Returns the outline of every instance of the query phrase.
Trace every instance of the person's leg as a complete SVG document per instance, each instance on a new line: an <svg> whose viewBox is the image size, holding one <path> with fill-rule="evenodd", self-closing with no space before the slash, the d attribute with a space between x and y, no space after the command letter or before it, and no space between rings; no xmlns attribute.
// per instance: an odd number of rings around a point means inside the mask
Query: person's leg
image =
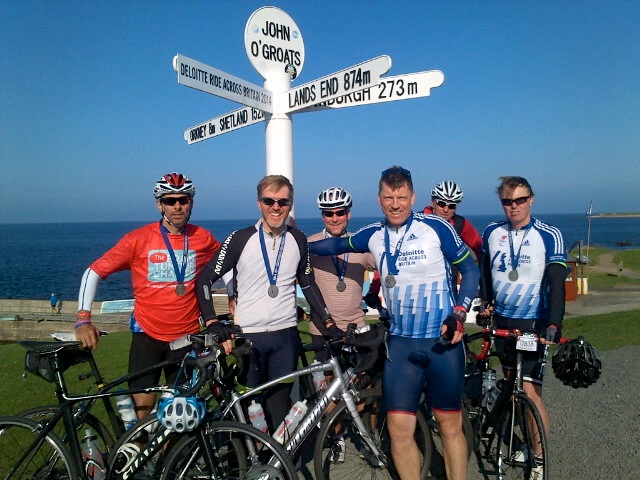
<svg viewBox="0 0 640 480"><path fill-rule="evenodd" d="M391 452L394 463L399 476L403 480L418 480L420 476L421 456L417 445L415 441L414 434L416 426L416 415L408 412L388 412L387 417L387 421L388 429L391 440Z"/></svg>
<svg viewBox="0 0 640 480"><path fill-rule="evenodd" d="M143 332L132 333L132 337L129 358L129 373L134 373L163 360L166 347L166 342L160 342L151 338ZM136 412L139 419L144 418L149 415L155 404L156 394L139 393L132 395L135 405ZM161 373L159 369L142 376L134 378L129 382L129 388L143 388L158 385Z"/></svg>
<svg viewBox="0 0 640 480"><path fill-rule="evenodd" d="M467 442L462 427L462 411L440 411L433 409L438 425L442 446L446 472L446 478L452 480L465 479L467 474L468 464Z"/></svg>

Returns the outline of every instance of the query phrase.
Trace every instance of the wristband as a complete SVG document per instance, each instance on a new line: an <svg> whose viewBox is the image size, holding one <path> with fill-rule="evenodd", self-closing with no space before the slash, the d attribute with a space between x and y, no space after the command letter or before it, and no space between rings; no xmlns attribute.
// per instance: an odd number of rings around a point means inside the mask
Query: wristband
<svg viewBox="0 0 640 480"><path fill-rule="evenodd" d="M75 325L75 329L77 329L83 326L87 325L91 325L91 322L87 320L82 320L84 321L78 321Z"/></svg>
<svg viewBox="0 0 640 480"><path fill-rule="evenodd" d="M465 314L465 316L467 312L465 307L457 305L453 309L453 311L460 311L460 312Z"/></svg>
<svg viewBox="0 0 640 480"><path fill-rule="evenodd" d="M89 320L91 317L91 312L86 310L81 310L77 312L77 316L78 320Z"/></svg>

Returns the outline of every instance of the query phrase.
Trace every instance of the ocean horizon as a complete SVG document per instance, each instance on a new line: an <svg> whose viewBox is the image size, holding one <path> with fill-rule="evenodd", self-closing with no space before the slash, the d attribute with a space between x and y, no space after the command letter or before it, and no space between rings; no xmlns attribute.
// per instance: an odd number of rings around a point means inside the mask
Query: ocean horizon
<svg viewBox="0 0 640 480"><path fill-rule="evenodd" d="M48 299L52 291L64 300L76 300L81 276L88 265L110 248L126 233L151 221L135 222L49 223L0 224L4 247L0 253L0 299ZM567 251L580 240L586 245L617 249L628 248L640 248L640 217L587 217L583 214L534 214L536 218L556 226L562 231ZM132 298L129 271L115 273L100 284L95 301L114 300ZM254 224L258 218L229 220L193 220L195 224L207 229L221 242L234 230ZM296 218L296 226L308 235L322 230L323 221L319 218ZM501 219L500 215L464 215L481 232L490 222ZM353 231L378 220L382 217L353 217L348 230Z"/></svg>

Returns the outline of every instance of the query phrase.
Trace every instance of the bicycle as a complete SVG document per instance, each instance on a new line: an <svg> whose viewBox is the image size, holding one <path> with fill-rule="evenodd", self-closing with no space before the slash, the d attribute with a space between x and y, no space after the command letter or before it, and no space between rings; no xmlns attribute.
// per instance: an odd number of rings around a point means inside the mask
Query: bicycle
<svg viewBox="0 0 640 480"><path fill-rule="evenodd" d="M304 441L316 428L320 428L314 448L314 466L315 478L356 478L355 474L370 477L393 478L397 475L392 462L384 432L385 415L381 415L381 395L379 391L358 390L354 385L352 378L347 378L336 356L332 356L327 362L313 364L239 393L227 385L219 399L218 418L234 418L242 422L247 422L243 403L267 389L282 382L310 376L315 372L332 371L333 380L324 392L319 392L293 432L284 439L283 448L292 458L296 458ZM192 478L199 475L203 461L203 453L193 439L185 437L179 440L165 461L163 478ZM387 334L383 327L373 329L372 335L346 337L346 345L357 348L377 348ZM424 425L416 431L422 436L421 442L427 443L431 440ZM357 372L367 370L370 365L362 364L353 368ZM339 422L342 435L336 439L336 426ZM376 359L372 357L369 361L371 365Z"/></svg>
<svg viewBox="0 0 640 480"><path fill-rule="evenodd" d="M164 386L73 396L67 390L63 373L70 365L86 360L86 353L81 350L79 342L21 342L28 350L27 355L39 358L37 362L26 363L34 371L54 378L59 405L58 409L53 416L40 422L20 417L0 417L0 478L23 478L82 479L90 468L95 474L98 465L84 462L74 423L73 406L79 402L123 394L172 392L176 397L192 398L210 378L210 370L221 354L221 349L210 334L190 335L194 343L207 345L201 356L186 355L182 366L197 373L190 384L177 392ZM212 478L241 478L266 473L272 478L287 480L296 478L296 472L290 459L275 441L261 432L247 425L234 422L210 422L205 419L192 429L179 435L166 428L155 435L144 449L135 453L127 464L117 473L109 469L100 468L94 478L132 478L145 469L149 460L161 452L161 457L171 452L168 439L187 435L194 438L204 453L203 458ZM53 432L61 421L64 428L66 442Z"/></svg>
<svg viewBox="0 0 640 480"><path fill-rule="evenodd" d="M548 443L540 414L536 406L523 389L522 360L524 351L536 351L540 337L534 332L491 328L487 326L482 331L465 336L465 343L468 349L465 379L465 402L471 418L474 432L474 449L483 470L485 460L495 468L495 473L500 480L533 478L547 480L549 473L549 460ZM516 346L516 363L514 375L509 378L500 379L497 384L498 395L489 391L480 392L482 374L491 370L491 358L497 356L493 348L495 337L512 339ZM482 348L472 348L480 339Z"/></svg>

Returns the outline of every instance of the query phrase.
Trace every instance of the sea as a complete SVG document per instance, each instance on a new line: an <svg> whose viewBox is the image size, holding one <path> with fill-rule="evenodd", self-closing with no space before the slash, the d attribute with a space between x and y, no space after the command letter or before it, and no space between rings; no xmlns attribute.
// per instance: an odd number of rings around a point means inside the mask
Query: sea
<svg viewBox="0 0 640 480"><path fill-rule="evenodd" d="M0 299L47 299L53 291L63 300L77 300L78 290L81 277L88 265L116 243L125 233L142 225L147 222L115 222L107 223L0 224L0 234L3 239L3 247L0 252ZM589 245L615 249L640 248L640 217L587 217L583 214L549 214L536 217L559 228L563 233L566 249L571 250L576 243L582 242L585 248ZM132 298L129 271L114 273L99 285L96 301L127 299ZM256 219L193 221L197 224L211 231L221 243L232 231L255 223ZM296 219L297 227L308 235L322 230L322 220L318 218ZM499 217L486 215L469 215L465 217L481 232L492 221ZM351 218L349 229L354 231L381 218Z"/></svg>

